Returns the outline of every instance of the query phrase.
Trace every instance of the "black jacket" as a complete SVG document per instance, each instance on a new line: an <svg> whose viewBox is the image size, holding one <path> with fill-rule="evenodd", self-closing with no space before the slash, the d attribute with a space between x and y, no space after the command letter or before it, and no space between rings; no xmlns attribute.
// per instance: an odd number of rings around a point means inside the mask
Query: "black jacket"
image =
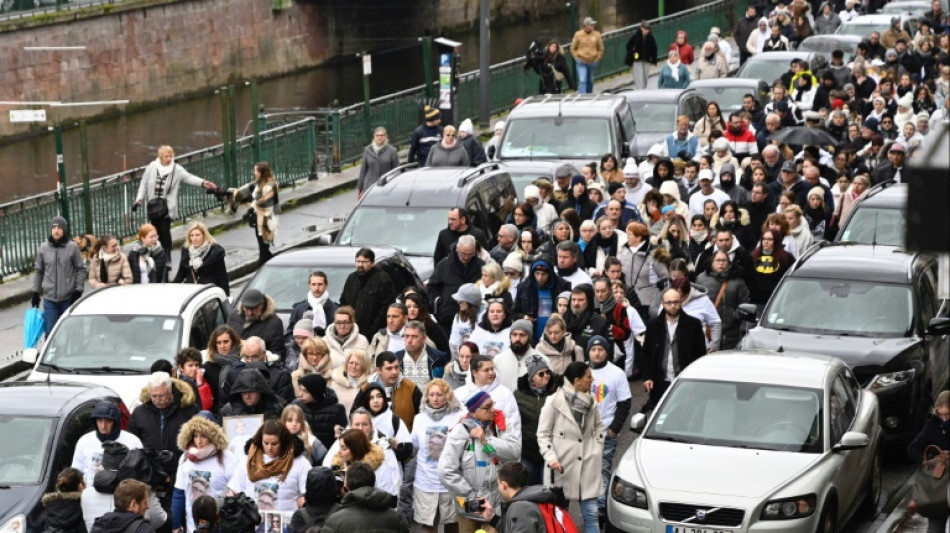
<svg viewBox="0 0 950 533"><path fill-rule="evenodd" d="M228 326L232 327L242 339L247 339L253 336L263 338L267 350L283 357L285 351L283 323L276 314L276 304L270 296L265 296L264 307L259 318L250 323L246 323L242 304L239 303L231 313L228 320Z"/></svg>
<svg viewBox="0 0 950 533"><path fill-rule="evenodd" d="M286 402L273 392L267 379L258 368L245 368L240 370L230 389L227 404L221 408L221 417L263 414L265 420L279 419ZM241 396L242 392L259 392L261 397L257 404L252 407L245 405ZM232 371L238 372L236 366Z"/></svg>
<svg viewBox="0 0 950 533"><path fill-rule="evenodd" d="M897 171L894 167L892 163L889 161L875 168L871 175L872 186L893 180ZM909 175L905 164L905 166L901 168L901 181L905 183Z"/></svg>
<svg viewBox="0 0 950 533"><path fill-rule="evenodd" d="M453 319L459 308L458 303L451 297L464 283L476 283L481 277L481 270L484 265L483 261L477 257L473 257L467 265L463 265L455 252L456 245L452 245L449 255L437 263L427 286L427 295L429 302L438 323L444 330L450 330ZM381 328L371 330L376 331Z"/></svg>
<svg viewBox="0 0 950 533"><path fill-rule="evenodd" d="M573 189L568 194L567 198L562 202L558 208L559 212L563 212L566 209L570 208L575 210L582 221L590 219L596 209L597 204L594 202L585 194L581 199L574 198Z"/></svg>
<svg viewBox="0 0 950 533"><path fill-rule="evenodd" d="M150 254L148 248L140 247L139 249L130 251L127 256L132 274L132 283L135 284L141 283L141 276L139 258L143 255L150 255L154 263L154 268L148 275L149 283L164 283L168 282L169 261L170 261L169 254L163 249L159 249L156 253Z"/></svg>
<svg viewBox="0 0 950 533"><path fill-rule="evenodd" d="M356 321L361 332L375 332L386 326L386 308L395 301L396 293L392 279L379 265L374 265L372 269L364 275L354 271L348 276L343 288L340 299L340 305L350 305L356 310Z"/></svg>
<svg viewBox="0 0 950 533"><path fill-rule="evenodd" d="M491 251L491 248L486 235L482 229L469 224L466 230L459 232L454 232L446 228L442 229L438 234L436 246L433 255L433 265L438 265L440 261L446 257L454 248L461 236L466 235L472 235L483 249Z"/></svg>
<svg viewBox="0 0 950 533"><path fill-rule="evenodd" d="M171 450L176 460L181 456L182 452L177 445L177 437L182 426L200 411L199 403L191 386L180 380L172 378L173 398L172 404L162 412L152 403L148 386L142 388L139 399L141 404L132 412L127 430L140 439L144 448L158 451L165 450Z"/></svg>
<svg viewBox="0 0 950 533"><path fill-rule="evenodd" d="M566 323L568 332L570 332L575 343L585 349L585 354L588 341L595 335L599 335L610 341L612 340L612 333L604 316L594 310L595 302L593 288L590 284L584 283L576 287L583 289L587 296L588 308L578 316L570 308L565 312L564 319ZM608 342L608 358L612 358L612 342Z"/></svg>
<svg viewBox="0 0 950 533"><path fill-rule="evenodd" d="M645 38L641 29L637 29L626 44L626 52L624 62L627 66L631 66L636 61L644 61L652 65L656 65L658 52L656 41L652 33Z"/></svg>
<svg viewBox="0 0 950 533"><path fill-rule="evenodd" d="M512 319L518 319L528 317L537 317L539 306L539 288L534 277L535 266L533 265L527 278L519 285L512 313ZM547 286L542 288L550 291L552 300L552 309L557 310L557 298L560 293L571 290L571 283L557 276L551 264L546 260L539 261L546 266L549 272L549 281Z"/></svg>
<svg viewBox="0 0 950 533"><path fill-rule="evenodd" d="M239 353L239 348L235 347L230 354L214 354L214 361L208 361L202 365L205 380L211 388L213 397L213 406L211 411L217 415L223 405L227 403L227 397L221 394L223 383L221 379L223 374L225 378L230 370L231 365L235 364L240 362Z"/></svg>
<svg viewBox="0 0 950 533"><path fill-rule="evenodd" d="M95 519L92 529L90 533L155 533L154 529L141 515L127 511L115 510Z"/></svg>
<svg viewBox="0 0 950 533"><path fill-rule="evenodd" d="M45 494L42 498L42 502L46 510L47 529L61 533L87 533L81 503L81 492L73 492L67 493L53 492Z"/></svg>
<svg viewBox="0 0 950 533"><path fill-rule="evenodd" d="M322 533L410 533L409 525L405 517L395 510L396 496L372 487L361 487L346 494L343 499L339 510L330 516L325 522Z"/></svg>
<svg viewBox="0 0 950 533"><path fill-rule="evenodd" d="M476 136L471 134L465 138L460 140L468 156L472 166L475 167L487 162L487 156L484 149Z"/></svg>
<svg viewBox="0 0 950 533"><path fill-rule="evenodd" d="M643 349L643 353L636 358L636 367L640 369L643 380L664 381L672 381L676 376L667 376L666 367L666 354L665 350L667 336L666 311L647 322ZM704 328L701 321L693 317L681 312L679 316L676 332L677 352L681 371L694 361L706 353Z"/></svg>
<svg viewBox="0 0 950 533"><path fill-rule="evenodd" d="M521 430L522 438L522 457L537 463L543 463L543 458L540 452L537 436L537 430L541 410L545 403L547 398L556 392L555 381L552 376L546 389L539 393L532 389L527 375L521 375L517 381L517 385L514 395L521 418L522 426Z"/></svg>
<svg viewBox="0 0 950 533"><path fill-rule="evenodd" d="M284 339L285 343L290 342L293 336L292 334L295 324L302 319L304 314L309 311L313 311L307 298L299 302L296 302L293 306L285 333ZM323 303L323 308L328 326L333 322L335 313L339 306L329 298ZM325 328L318 328L314 327L314 335L322 337L325 335Z"/></svg>
<svg viewBox="0 0 950 533"><path fill-rule="evenodd" d="M318 466L311 469L307 476L305 498L306 504L304 508L296 510L293 514L289 528L291 533L304 533L311 527L315 526L319 527L323 525L328 517L337 510L336 496L339 491L334 473L327 467Z"/></svg>
<svg viewBox="0 0 950 533"><path fill-rule="evenodd" d="M202 266L195 270L190 267L188 250L186 246L182 251L178 270L173 283L193 283L202 284L211 283L219 287L229 296L230 292L229 279L225 262L225 251L219 244L212 244L203 258Z"/></svg>
<svg viewBox="0 0 950 533"><path fill-rule="evenodd" d="M941 450L950 450L950 422L946 427L937 415L932 415L926 421L921 431L907 447L907 451L908 455L915 464L920 465L923 459L923 454L927 446L934 445L938 446Z"/></svg>
<svg viewBox="0 0 950 533"><path fill-rule="evenodd" d="M328 449L332 446L336 439L334 428L338 425L346 428L348 421L344 406L339 403L336 393L333 389L328 387L325 392L323 398L316 398L314 403L305 402L301 399L297 399L293 403L301 407L306 417L312 434Z"/></svg>

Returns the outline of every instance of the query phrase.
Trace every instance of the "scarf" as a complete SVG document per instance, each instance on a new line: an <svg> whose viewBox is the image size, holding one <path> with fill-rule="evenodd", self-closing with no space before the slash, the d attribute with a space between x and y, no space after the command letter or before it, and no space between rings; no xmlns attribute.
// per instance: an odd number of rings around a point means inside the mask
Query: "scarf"
<svg viewBox="0 0 950 533"><path fill-rule="evenodd" d="M613 313L614 309L617 305L617 303L612 291L609 291L608 299L601 303L597 302L596 304L600 313L605 316L609 316Z"/></svg>
<svg viewBox="0 0 950 533"><path fill-rule="evenodd" d="M188 246L189 260L189 265L193 270L197 270L201 268L203 264L203 257L210 248L210 243L206 242L197 248L191 245Z"/></svg>
<svg viewBox="0 0 950 533"><path fill-rule="evenodd" d="M679 62L675 63L675 64L668 60L667 64L669 67L671 72L671 76L676 82L680 82Z"/></svg>
<svg viewBox="0 0 950 533"><path fill-rule="evenodd" d="M134 241L132 245L132 252L138 252L144 248L148 250L148 253L140 255L139 257L144 259L147 265L146 269L147 273L151 273L154 269L155 265L153 255L158 253L163 250L160 243L156 243L154 246L146 247L139 241Z"/></svg>
<svg viewBox="0 0 950 533"><path fill-rule="evenodd" d="M462 370L457 359L451 363L452 365L452 374L457 377L464 381L468 375L468 371Z"/></svg>
<svg viewBox="0 0 950 533"><path fill-rule="evenodd" d="M427 415L434 421L439 421L447 414L458 411L459 408L456 408L449 411L449 407L448 402L439 409L432 408L429 404L424 402L422 406L423 412Z"/></svg>
<svg viewBox="0 0 950 533"><path fill-rule="evenodd" d="M552 342L548 336L544 333L543 337L550 347L556 350L559 354L564 354L567 337L566 335L562 337L560 341L557 343Z"/></svg>
<svg viewBox="0 0 950 533"><path fill-rule="evenodd" d="M99 250L99 281L103 283L109 283L107 264L117 257L118 251L110 254L103 251L104 250Z"/></svg>
<svg viewBox="0 0 950 533"><path fill-rule="evenodd" d="M380 151L389 143L385 142L381 145L377 145L374 141L372 144L371 142L371 147L376 155L379 155Z"/></svg>
<svg viewBox="0 0 950 533"><path fill-rule="evenodd" d="M193 439L185 454L188 460L194 463L198 463L208 458L217 454L218 450L216 446L210 443L202 448L197 448L194 444Z"/></svg>
<svg viewBox="0 0 950 533"><path fill-rule="evenodd" d="M579 331L583 330L590 321L592 313L591 307L589 306L579 315L575 314L573 310L569 308L565 313L564 318L568 331L571 332Z"/></svg>
<svg viewBox="0 0 950 533"><path fill-rule="evenodd" d="M568 402L575 420L582 430L585 426L585 422L587 417L591 412L594 405L594 400L590 393L582 393L576 390L572 384L565 381L562 387L565 398Z"/></svg>
<svg viewBox="0 0 950 533"><path fill-rule="evenodd" d="M160 159L157 158L156 161L158 175L163 178L167 177L173 170L175 165L174 160L167 166L162 164Z"/></svg>
<svg viewBox="0 0 950 533"><path fill-rule="evenodd" d="M252 443L249 450L247 461L247 474L249 481L254 482L271 477L278 477L279 481L283 482L290 471L294 458L294 449L291 447L283 452L282 456L277 458L270 462L265 464L263 451L254 443Z"/></svg>
<svg viewBox="0 0 950 533"><path fill-rule="evenodd" d="M483 300L487 297L491 297L495 296L500 282L496 281L489 286L485 286L480 284L478 287L481 293Z"/></svg>
<svg viewBox="0 0 950 533"><path fill-rule="evenodd" d="M115 441L119 438L121 431L121 425L116 421L111 432L107 434L99 433L98 428L94 431L100 443L108 441Z"/></svg>
<svg viewBox="0 0 950 533"><path fill-rule="evenodd" d="M309 290L307 293L307 300L313 312L313 323L314 329L319 328L327 329L327 317L324 309L324 305L329 298L329 293L325 291L321 297L315 297Z"/></svg>

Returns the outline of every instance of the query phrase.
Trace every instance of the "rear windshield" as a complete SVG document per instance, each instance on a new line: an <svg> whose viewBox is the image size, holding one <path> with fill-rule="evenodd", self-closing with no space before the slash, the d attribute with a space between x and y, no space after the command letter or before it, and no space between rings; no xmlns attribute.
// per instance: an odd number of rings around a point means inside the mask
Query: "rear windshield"
<svg viewBox="0 0 950 533"><path fill-rule="evenodd" d="M905 241L906 218L903 209L859 207L852 215L847 224L842 230L837 241L847 241L864 244L871 244L903 246Z"/></svg>
<svg viewBox="0 0 950 533"><path fill-rule="evenodd" d="M512 119L507 122L503 143L499 152L499 159L529 159L533 158L552 159L598 159L606 153L613 153L610 123L607 119L591 117L564 117L558 122L554 117Z"/></svg>

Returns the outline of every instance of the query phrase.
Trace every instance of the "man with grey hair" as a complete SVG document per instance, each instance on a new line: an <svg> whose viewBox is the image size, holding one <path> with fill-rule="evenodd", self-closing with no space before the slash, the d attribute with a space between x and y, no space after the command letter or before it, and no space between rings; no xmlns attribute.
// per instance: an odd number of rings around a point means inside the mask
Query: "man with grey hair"
<svg viewBox="0 0 950 533"><path fill-rule="evenodd" d="M779 127L780 119L777 114L769 113L765 118L766 126L756 133L757 140L767 176L767 181L771 182L778 178L783 160L780 152L777 146L766 138Z"/></svg>
<svg viewBox="0 0 950 533"><path fill-rule="evenodd" d="M556 258L557 266L556 274L562 279L571 283L572 288L584 283L591 284L591 278L583 269L579 267L580 251L579 245L575 241L566 240L557 244Z"/></svg>
<svg viewBox="0 0 950 533"><path fill-rule="evenodd" d="M726 62L722 55L717 52L716 45L711 41L706 41L703 46L701 53L696 56L691 75L691 80L712 79L724 78L728 72L728 67Z"/></svg>
<svg viewBox="0 0 950 533"><path fill-rule="evenodd" d="M220 400L222 405L227 402L232 390L234 383L241 371L247 368L253 368L259 370L268 380L271 390L286 402L291 403L296 397L290 372L284 369L277 356L266 350L266 344L262 338L252 336L244 341L241 348L241 361L232 365L224 367L219 378L220 388Z"/></svg>
<svg viewBox="0 0 950 533"><path fill-rule="evenodd" d="M516 225L512 224L504 224L499 230L497 236L498 244L491 250L490 255L494 261L501 265L510 253L516 249L519 231Z"/></svg>
<svg viewBox="0 0 950 533"><path fill-rule="evenodd" d="M428 300L438 323L445 331L450 331L453 319L458 311L458 304L452 297L464 283L476 283L481 277L481 270L485 263L476 255L476 238L471 235L462 235L453 247L449 255L436 264L433 273L428 282L427 289Z"/></svg>
<svg viewBox="0 0 950 533"><path fill-rule="evenodd" d="M444 368L451 360L449 355L428 344L425 324L417 320L410 320L405 327L403 337L405 349L395 352L403 377L414 382L420 390L424 390L426 385L431 379L444 377Z"/></svg>

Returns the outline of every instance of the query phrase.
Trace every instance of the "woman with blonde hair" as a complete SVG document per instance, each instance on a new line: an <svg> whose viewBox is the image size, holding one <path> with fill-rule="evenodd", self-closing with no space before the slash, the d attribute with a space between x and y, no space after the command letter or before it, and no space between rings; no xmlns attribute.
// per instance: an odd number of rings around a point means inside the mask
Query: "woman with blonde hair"
<svg viewBox="0 0 950 533"><path fill-rule="evenodd" d="M132 276L132 283L164 283L168 281L168 270L170 269L168 252L164 249L159 241L157 230L153 224L143 224L139 229L136 240L131 243L127 256Z"/></svg>
<svg viewBox="0 0 950 533"><path fill-rule="evenodd" d="M339 403L344 406L347 413L351 410L356 396L366 382L371 371L371 364L366 351L361 349L355 349L346 352L344 364L332 371L328 386L335 391Z"/></svg>
<svg viewBox="0 0 950 533"><path fill-rule="evenodd" d="M571 333L567 331L566 323L560 314L554 313L549 317L544 329L542 337L537 344L535 348L538 352L547 357L551 363L552 371L556 374L561 375L572 361L584 361L583 348L577 345L572 338Z"/></svg>
<svg viewBox="0 0 950 533"><path fill-rule="evenodd" d="M211 420L199 415L189 420L182 426L177 438L177 446L183 453L177 472L173 490L171 512L172 530L178 530L187 524L187 532L190 533L196 530L192 515L192 504L199 496L208 495L216 498L225 494L231 474L239 465L240 458L228 451L229 441L223 429Z"/></svg>
<svg viewBox="0 0 950 533"><path fill-rule="evenodd" d="M411 436L413 446L418 450L416 464L416 470L412 494L413 520L420 525L424 533L436 533L439 525L443 525L447 533L457 531L457 520L452 495L440 481L438 467L439 461L448 433L458 422L464 413L450 385L442 379L435 378L423 387L420 411L414 418Z"/></svg>
<svg viewBox="0 0 950 533"><path fill-rule="evenodd" d="M307 421L306 415L300 405L296 404L289 404L283 410L279 419L289 432L299 438L304 444L306 451L306 456L312 465L320 465L327 453L327 449L323 444L313 433Z"/></svg>
<svg viewBox="0 0 950 533"><path fill-rule="evenodd" d="M803 218L803 210L797 205L791 205L785 208L784 212L789 228L789 234L796 243L796 248L800 253L806 251L814 242L812 234L807 223L802 224Z"/></svg>
<svg viewBox="0 0 950 533"><path fill-rule="evenodd" d="M185 283L202 284L211 283L221 288L226 295L230 294L229 280L225 263L225 251L220 245L216 243L205 225L200 222L195 222L189 226L186 235L186 241L182 251L178 271L172 283Z"/></svg>
<svg viewBox="0 0 950 533"><path fill-rule="evenodd" d="M322 376L329 381L333 371L329 348L326 342L321 337L312 337L305 340L301 345L298 366L291 374L295 396L299 398L301 390L299 382L300 378L309 374L317 374Z"/></svg>
<svg viewBox="0 0 950 533"><path fill-rule="evenodd" d="M494 262L490 262L482 267L482 276L475 284L481 293L482 299L479 312L479 317L483 314L487 308L487 299L500 298L505 302L506 308L512 309L512 298L508 291L510 287L510 280L504 274L500 265Z"/></svg>
<svg viewBox="0 0 950 533"><path fill-rule="evenodd" d="M236 211L238 205L250 204L250 209L245 215L249 225L254 228L259 251L258 267L266 263L273 255L270 248L274 243L278 226L278 216L280 212L280 206L278 194L279 185L268 163L263 161L256 164L253 169L254 180L238 189L229 189L228 193L231 197L230 208L232 213Z"/></svg>

